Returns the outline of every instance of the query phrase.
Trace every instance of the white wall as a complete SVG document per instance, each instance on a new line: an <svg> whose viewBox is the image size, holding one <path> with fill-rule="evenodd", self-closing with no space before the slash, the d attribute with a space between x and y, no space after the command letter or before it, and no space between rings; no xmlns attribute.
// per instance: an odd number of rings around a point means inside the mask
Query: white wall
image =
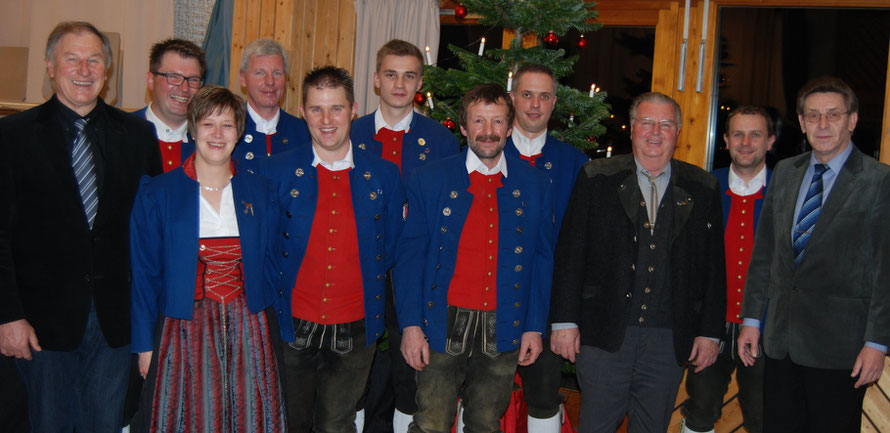
<svg viewBox="0 0 890 433"><path fill-rule="evenodd" d="M148 69L148 53L152 43L173 36L173 0L1 0L0 5L0 46L26 46L30 47L26 101L31 102L43 102L42 88L46 67L43 58L47 37L52 29L58 22L68 20L89 21L102 31L119 33L121 37L122 63L122 95L120 106L124 108L141 108L149 100L146 92L145 75Z"/></svg>

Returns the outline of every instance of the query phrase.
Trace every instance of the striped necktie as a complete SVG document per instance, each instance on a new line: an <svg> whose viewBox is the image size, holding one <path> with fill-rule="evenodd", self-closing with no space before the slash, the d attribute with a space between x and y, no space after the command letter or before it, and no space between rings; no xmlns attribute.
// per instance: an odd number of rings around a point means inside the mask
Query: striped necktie
<svg viewBox="0 0 890 433"><path fill-rule="evenodd" d="M815 171L813 176L798 217L797 223L794 227L792 235L792 245L795 256L795 265L801 262L805 249L821 210L823 198L823 187L822 176L830 168L824 164L816 164L814 167Z"/></svg>
<svg viewBox="0 0 890 433"><path fill-rule="evenodd" d="M98 203L98 195L96 182L95 165L93 159L93 153L90 147L85 131L85 127L87 123L86 119L76 119L75 124L77 131L72 149L72 165L73 171L77 180L84 211L91 230L97 213Z"/></svg>

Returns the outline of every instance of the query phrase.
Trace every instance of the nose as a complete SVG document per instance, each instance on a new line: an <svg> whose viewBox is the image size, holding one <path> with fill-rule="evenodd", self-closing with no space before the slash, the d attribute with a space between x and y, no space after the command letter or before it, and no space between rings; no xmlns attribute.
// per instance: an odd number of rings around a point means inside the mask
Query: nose
<svg viewBox="0 0 890 433"><path fill-rule="evenodd" d="M90 74L89 59L84 59L79 62L78 67L78 73L82 75L83 76L87 76Z"/></svg>
<svg viewBox="0 0 890 433"><path fill-rule="evenodd" d="M817 125L821 128L825 128L829 127L830 124L827 113L825 114L821 114L819 115L819 119Z"/></svg>
<svg viewBox="0 0 890 433"><path fill-rule="evenodd" d="M398 75L395 80L394 85L395 87L400 89L405 87L405 80L404 76Z"/></svg>
<svg viewBox="0 0 890 433"><path fill-rule="evenodd" d="M265 74L264 77L264 84L271 86L274 85L275 78L274 78L273 74Z"/></svg>
<svg viewBox="0 0 890 433"><path fill-rule="evenodd" d="M536 108L540 106L540 101L539 97L535 96L533 97L532 97L530 101L531 105L532 108Z"/></svg>

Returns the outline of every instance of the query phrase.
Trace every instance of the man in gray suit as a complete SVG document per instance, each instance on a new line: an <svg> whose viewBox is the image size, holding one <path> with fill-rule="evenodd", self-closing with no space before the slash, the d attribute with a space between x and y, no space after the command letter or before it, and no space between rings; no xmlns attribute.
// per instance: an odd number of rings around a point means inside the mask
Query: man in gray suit
<svg viewBox="0 0 890 433"><path fill-rule="evenodd" d="M742 305L743 328L737 343L744 363L751 366L760 355L760 324L765 319L763 347L766 354L764 378L764 432L860 432L862 402L866 387L880 377L890 336L890 234L886 225L890 218L890 168L862 154L852 145L851 136L858 120L858 100L850 87L839 78L825 77L808 82L798 94L797 109L800 125L813 150L777 164L766 197L757 232Z"/></svg>

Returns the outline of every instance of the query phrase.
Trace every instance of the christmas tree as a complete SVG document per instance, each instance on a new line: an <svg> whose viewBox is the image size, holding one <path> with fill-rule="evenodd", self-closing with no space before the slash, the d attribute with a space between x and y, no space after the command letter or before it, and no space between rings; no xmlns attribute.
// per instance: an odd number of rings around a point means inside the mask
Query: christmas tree
<svg viewBox="0 0 890 433"><path fill-rule="evenodd" d="M566 57L564 49L549 49L540 43L554 45L558 37L573 29L584 33L599 29L601 24L591 22L597 15L593 3L582 0L461 0L469 13L479 17L480 24L512 30L515 34L508 49L487 49L481 54L451 44L447 47L458 59L462 69L446 69L431 65L425 66L422 96L430 95L434 102L426 106L426 114L449 127L463 140L456 125L459 118L460 101L465 92L481 83L499 83L506 88L511 74L524 64L535 63L548 66L558 79L572 73L578 56ZM562 85L558 85L556 106L551 118L549 133L583 150L596 147L595 138L607 130L599 121L609 116L609 106L604 101L607 94L593 89L582 91ZM527 34L537 35L537 46L523 48L522 42Z"/></svg>

